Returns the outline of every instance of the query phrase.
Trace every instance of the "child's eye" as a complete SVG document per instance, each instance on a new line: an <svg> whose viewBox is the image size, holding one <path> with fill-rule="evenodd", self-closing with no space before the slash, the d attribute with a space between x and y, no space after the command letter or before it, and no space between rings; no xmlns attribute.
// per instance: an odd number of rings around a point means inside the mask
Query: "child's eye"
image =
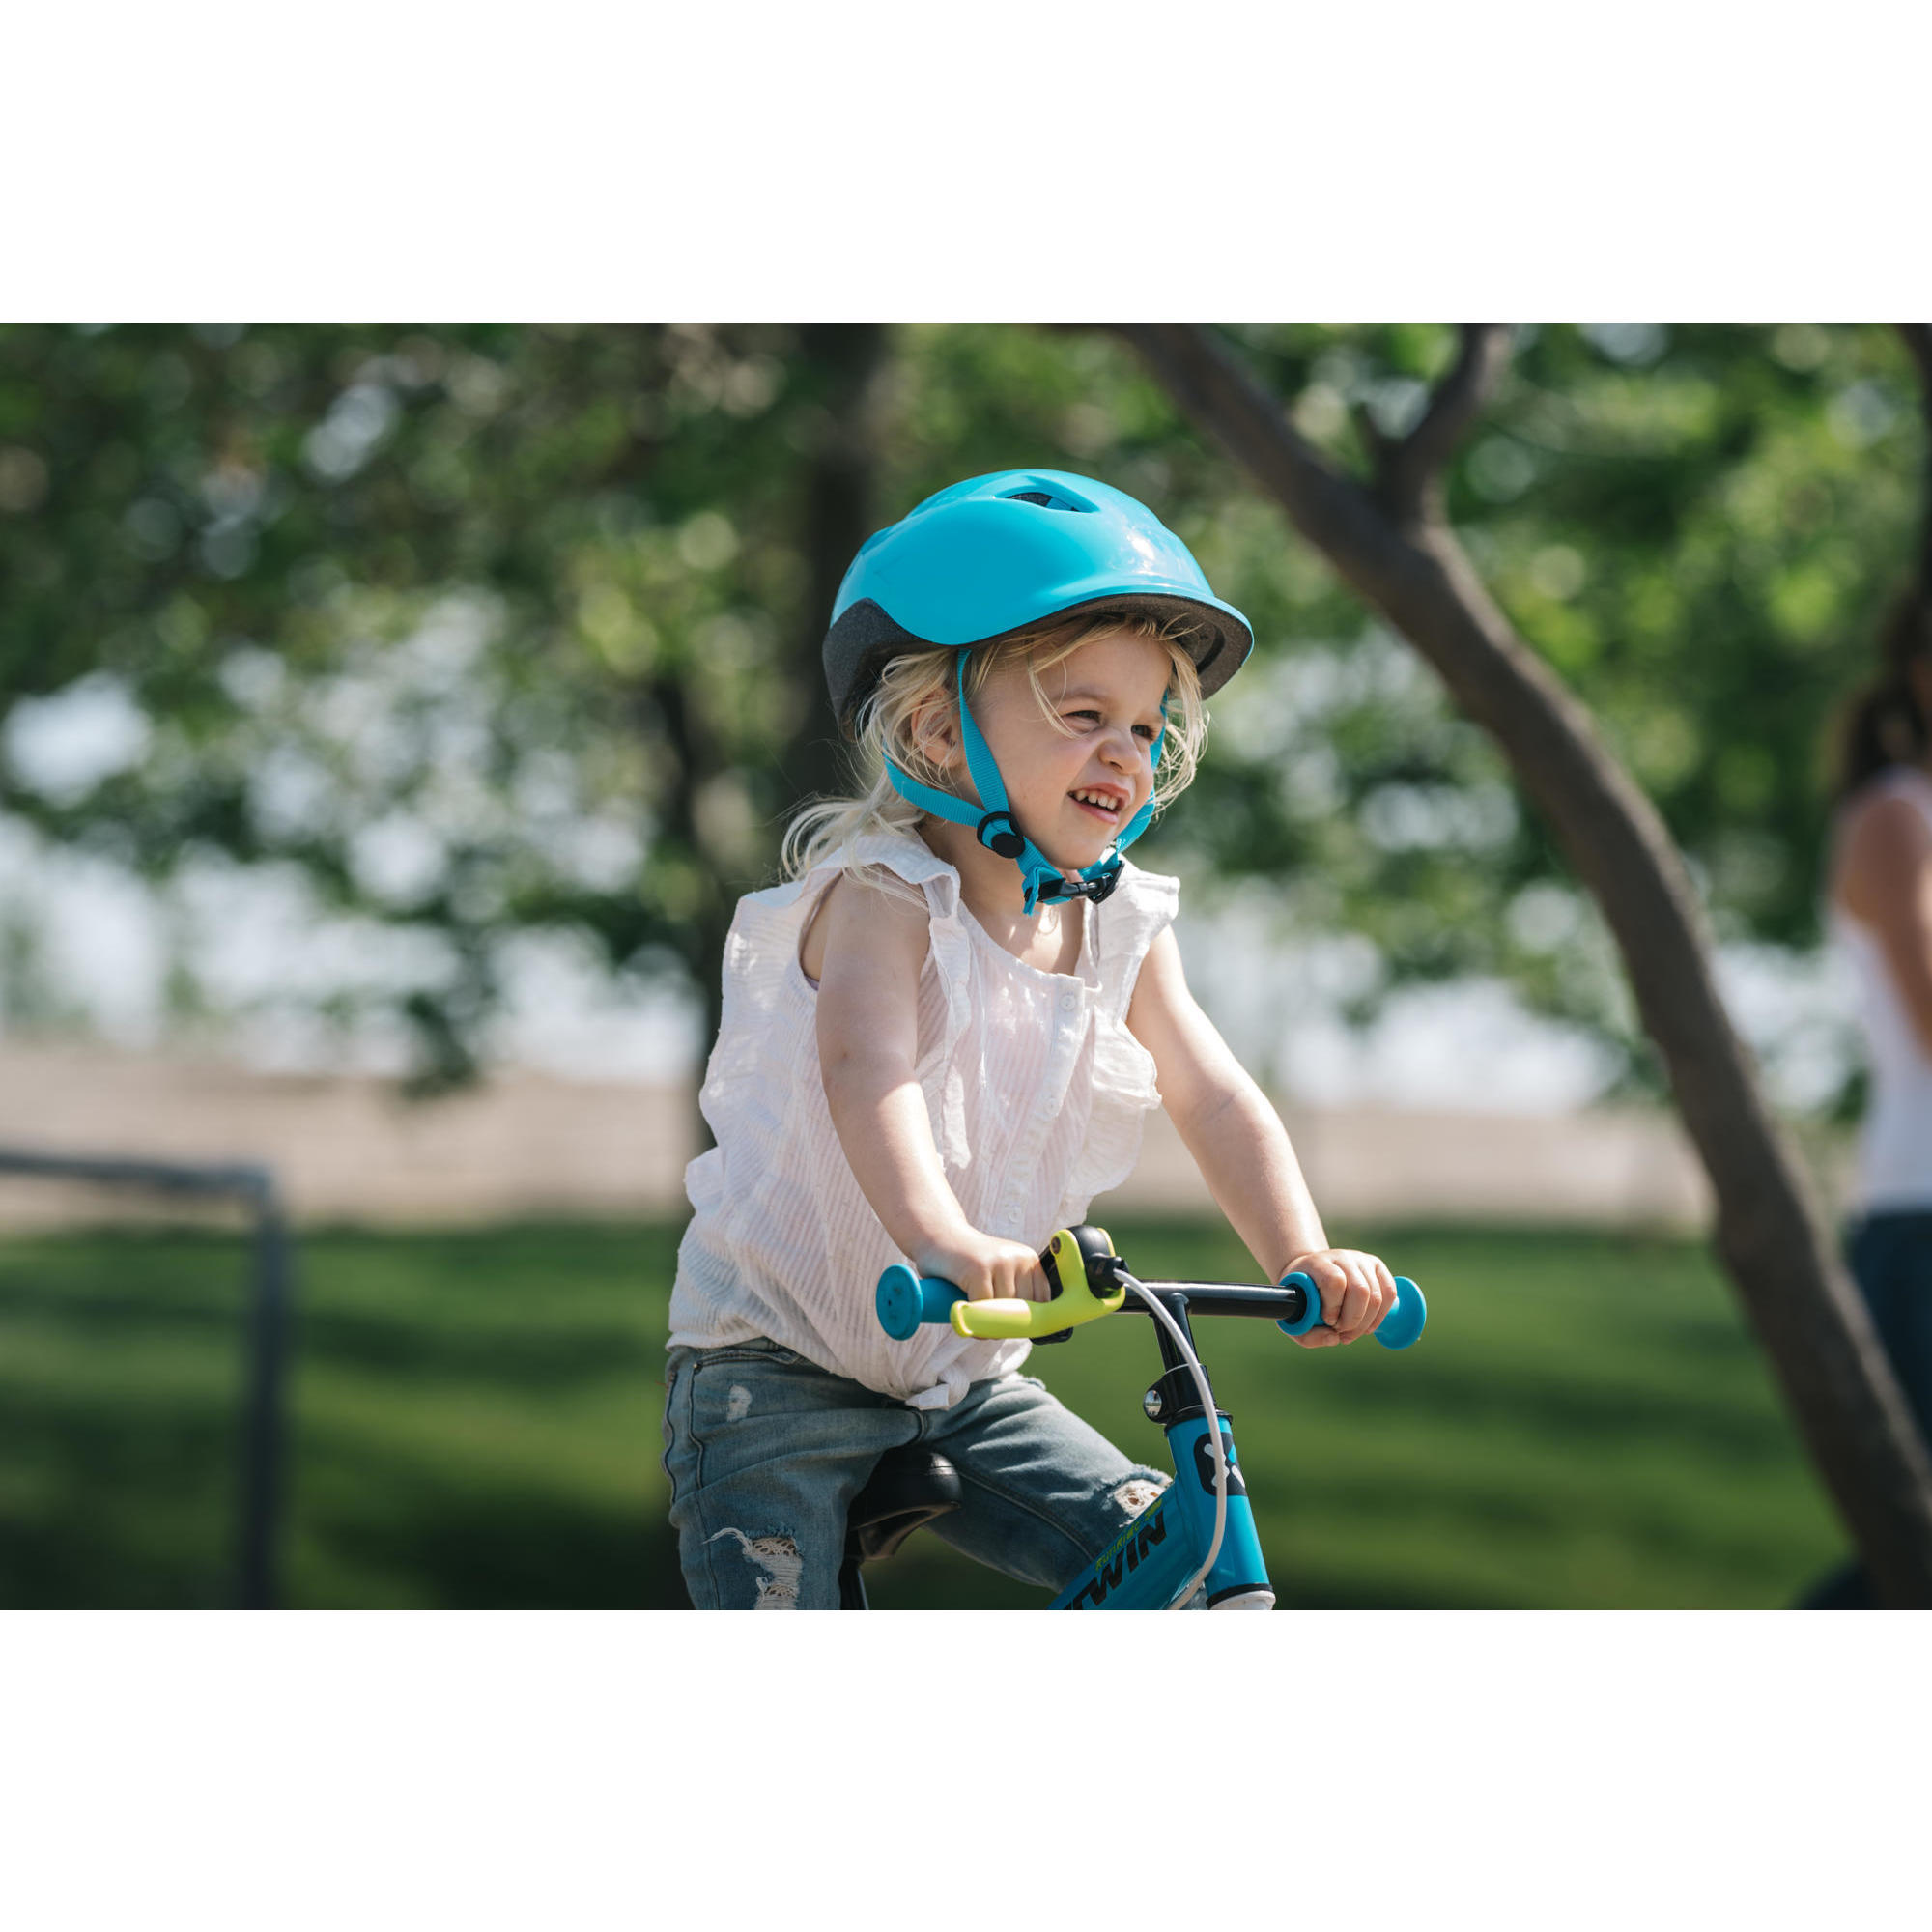
<svg viewBox="0 0 1932 1932"><path fill-rule="evenodd" d="M1082 709L1065 715L1071 719L1092 719L1097 721L1101 715L1096 709ZM1155 728L1144 725L1134 727L1136 733L1151 744L1158 734Z"/></svg>

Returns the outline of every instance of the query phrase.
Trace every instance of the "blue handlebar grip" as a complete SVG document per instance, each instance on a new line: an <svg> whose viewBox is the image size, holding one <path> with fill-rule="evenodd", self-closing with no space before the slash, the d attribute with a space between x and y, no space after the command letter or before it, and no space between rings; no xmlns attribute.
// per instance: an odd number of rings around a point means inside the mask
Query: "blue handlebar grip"
<svg viewBox="0 0 1932 1932"><path fill-rule="evenodd" d="M1297 1270L1285 1276L1279 1285L1283 1287L1298 1287L1305 1293L1306 1305L1302 1316L1294 1321L1279 1320L1276 1325L1285 1333L1294 1336L1302 1335L1321 1324L1321 1312L1319 1294L1310 1276Z"/></svg>
<svg viewBox="0 0 1932 1932"><path fill-rule="evenodd" d="M1414 1280L1396 1275L1397 1301L1374 1332L1375 1339L1385 1348L1398 1350L1411 1346L1422 1334L1427 1319L1426 1299ZM1286 1334L1302 1335L1321 1324L1320 1295L1307 1274L1297 1271L1285 1277L1280 1285L1301 1287L1308 1300L1303 1316L1297 1321L1278 1321L1276 1325Z"/></svg>
<svg viewBox="0 0 1932 1932"><path fill-rule="evenodd" d="M1396 1275L1397 1303L1395 1307L1387 1313L1375 1332L1375 1339L1385 1348L1399 1350L1407 1348L1421 1337L1427 1319L1427 1305L1422 1292L1414 1280Z"/></svg>
<svg viewBox="0 0 1932 1932"><path fill-rule="evenodd" d="M923 1323L948 1322L952 1304L965 1298L962 1290L940 1278L919 1278L903 1264L895 1264L882 1273L876 1290L875 1306L880 1324L893 1339L909 1340Z"/></svg>

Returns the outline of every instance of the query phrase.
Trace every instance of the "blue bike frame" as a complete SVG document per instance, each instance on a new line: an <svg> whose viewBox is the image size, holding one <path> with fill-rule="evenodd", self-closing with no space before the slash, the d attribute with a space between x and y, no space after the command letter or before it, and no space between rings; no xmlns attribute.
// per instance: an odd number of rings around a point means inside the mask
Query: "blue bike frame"
<svg viewBox="0 0 1932 1932"><path fill-rule="evenodd" d="M1163 1424L1176 1476L1154 1504L1132 1520L1110 1547L1053 1602L1051 1609L1165 1609L1174 1604L1200 1570L1213 1542L1216 1502L1215 1460L1200 1388L1177 1337L1193 1350L1189 1312L1265 1318L1290 1335L1302 1335L1321 1323L1321 1298L1307 1274L1291 1273L1273 1287L1222 1283L1137 1282L1100 1230L1084 1227L1058 1231L1041 1260L1054 1293L1047 1302L984 1301L969 1309L958 1286L895 1264L882 1273L874 1299L885 1332L904 1340L924 1323L950 1321L961 1334L1028 1334L1047 1343L1067 1341L1073 1325L1132 1309L1150 1312L1140 1293L1122 1300L1128 1283L1159 1302L1167 1320L1154 1321L1164 1373L1148 1393L1144 1412ZM1207 1607L1267 1608L1274 1603L1227 1414L1215 1407L1210 1421L1220 1435L1227 1485L1222 1539L1201 1589ZM1427 1318L1426 1302L1413 1281L1397 1276L1397 1301L1374 1332L1384 1349L1406 1349L1419 1337Z"/></svg>
<svg viewBox="0 0 1932 1932"><path fill-rule="evenodd" d="M1198 1414L1169 1426L1165 1434L1175 1471L1174 1481L1151 1508L1133 1520L1110 1548L1049 1606L1054 1609L1165 1609L1199 1570L1211 1542L1215 1510L1214 1463L1206 1418ZM1228 1416L1217 1410L1229 1487L1222 1545L1204 1586L1207 1607L1215 1608L1239 1598L1273 1597L1238 1463Z"/></svg>

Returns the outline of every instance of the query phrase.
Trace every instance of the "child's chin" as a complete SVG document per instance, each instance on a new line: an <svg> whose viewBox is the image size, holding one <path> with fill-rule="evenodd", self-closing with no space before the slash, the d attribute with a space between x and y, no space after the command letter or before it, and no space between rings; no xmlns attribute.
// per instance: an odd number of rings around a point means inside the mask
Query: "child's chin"
<svg viewBox="0 0 1932 1932"><path fill-rule="evenodd" d="M1086 809L1076 804L1068 804L1077 829L1065 841L1068 849L1081 849L1090 855L1076 862L1082 864L1090 863L1114 842L1119 827L1093 817Z"/></svg>
<svg viewBox="0 0 1932 1932"><path fill-rule="evenodd" d="M1097 862L1114 843L1113 834L1099 828L1095 836L1076 841L1068 840L1057 843L1054 847L1041 847L1044 857L1065 872L1077 872Z"/></svg>

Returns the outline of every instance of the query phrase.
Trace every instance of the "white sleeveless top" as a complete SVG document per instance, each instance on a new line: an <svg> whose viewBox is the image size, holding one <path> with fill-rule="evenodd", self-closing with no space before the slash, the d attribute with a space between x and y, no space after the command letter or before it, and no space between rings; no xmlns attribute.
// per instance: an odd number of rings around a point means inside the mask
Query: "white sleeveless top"
<svg viewBox="0 0 1932 1932"><path fill-rule="evenodd" d="M923 1408L952 1407L974 1382L1012 1371L1032 1345L961 1339L947 1324L923 1325L911 1341L893 1341L878 1324L873 1301L879 1274L901 1257L858 1186L830 1118L818 1060L814 988L798 960L802 933L842 865L880 864L923 891L931 923L918 995L918 1073L946 1178L975 1229L1041 1249L1056 1228L1083 1220L1091 1198L1124 1181L1138 1158L1145 1114L1159 1104L1153 1060L1126 1029L1125 1015L1147 949L1177 913L1179 882L1126 865L1104 904L1085 903L1081 953L1071 976L1026 966L990 936L961 902L959 874L912 833L867 836L803 879L743 896L725 945L722 1025L699 1097L717 1144L688 1166L686 1187L695 1214L680 1246L668 1346L714 1347L765 1336L828 1370Z"/></svg>
<svg viewBox="0 0 1932 1932"><path fill-rule="evenodd" d="M1833 902L1828 910L1832 934L1850 958L1858 980L1861 1015L1870 1068L1870 1102L1861 1127L1856 1206L1865 1212L1932 1209L1932 1062L1914 1028L1901 994L1874 934ZM1932 778L1904 767L1876 781L1873 790L1909 799L1932 825Z"/></svg>

